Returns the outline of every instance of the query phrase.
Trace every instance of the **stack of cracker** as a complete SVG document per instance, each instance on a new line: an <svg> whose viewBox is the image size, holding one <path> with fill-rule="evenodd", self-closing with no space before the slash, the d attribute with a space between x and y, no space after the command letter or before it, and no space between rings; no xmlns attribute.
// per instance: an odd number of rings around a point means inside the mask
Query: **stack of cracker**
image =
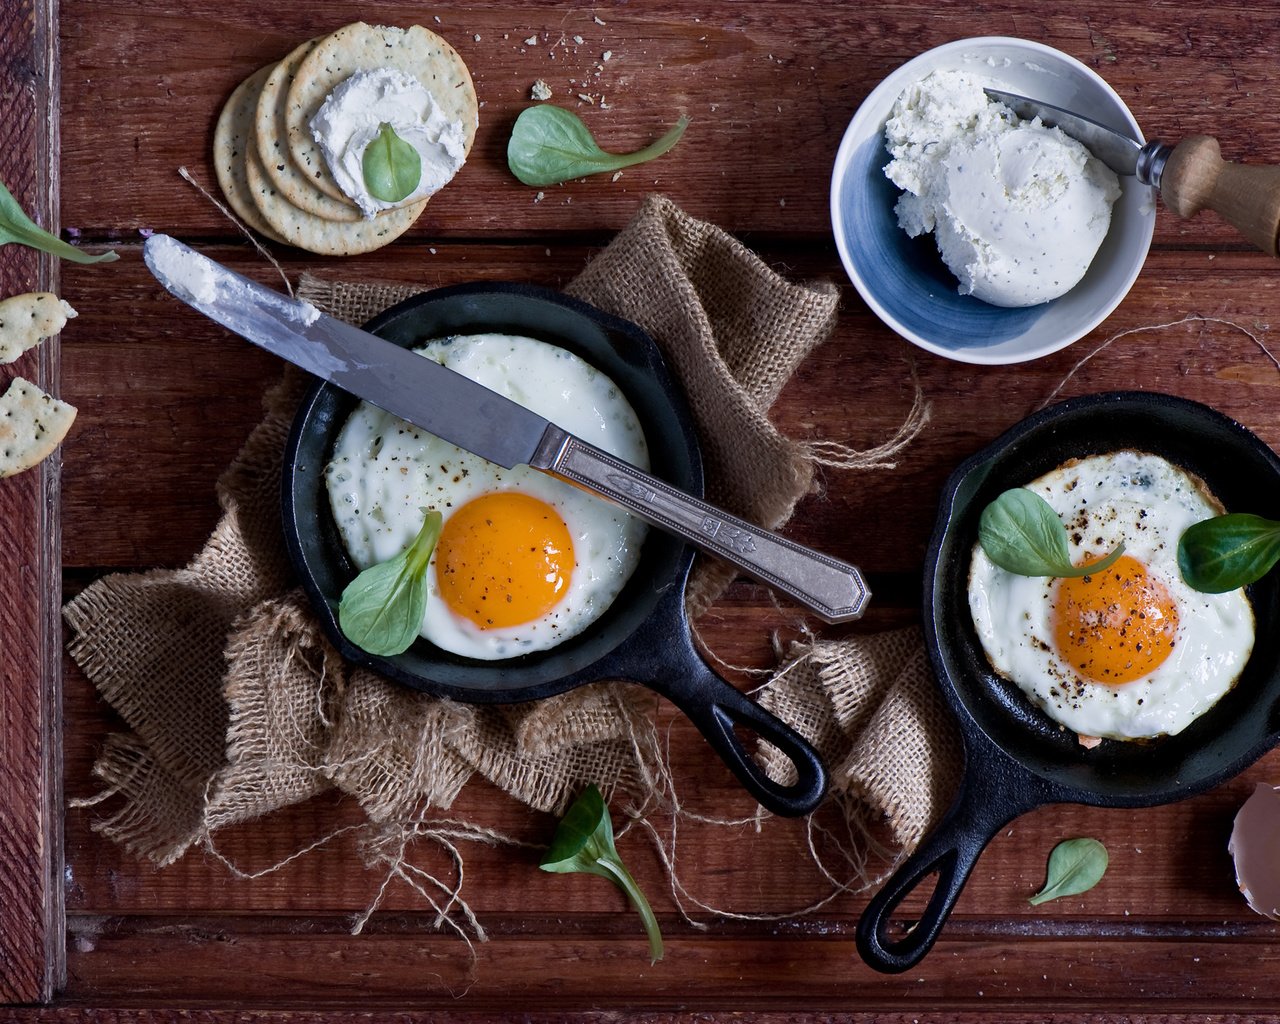
<svg viewBox="0 0 1280 1024"><path fill-rule="evenodd" d="M426 199L389 209L368 220L335 182L311 133L310 122L331 92L354 72L393 67L417 78L429 91L448 120L460 120L465 129L465 151L470 154L478 121L478 103L469 71L457 52L438 35L418 25L405 29L356 23L303 43L277 63L257 70L234 90L223 109L214 132L214 163L220 187L234 211L251 227L271 239L324 255L354 255L375 250L405 233L425 208Z"/></svg>

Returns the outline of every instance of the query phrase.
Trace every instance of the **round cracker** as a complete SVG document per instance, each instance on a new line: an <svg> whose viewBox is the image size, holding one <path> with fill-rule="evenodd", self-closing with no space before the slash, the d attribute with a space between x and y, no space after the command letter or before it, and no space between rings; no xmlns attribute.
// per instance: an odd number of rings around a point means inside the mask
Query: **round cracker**
<svg viewBox="0 0 1280 1024"><path fill-rule="evenodd" d="M262 216L287 243L321 255L336 256L351 256L376 250L403 234L415 221L427 204L426 198L412 205L390 210L370 220L362 218L354 222L341 222L318 217L289 203L278 191L267 176L255 147L247 152L246 170L254 202Z"/></svg>
<svg viewBox="0 0 1280 1024"><path fill-rule="evenodd" d="M342 194L335 184L326 167L322 166L311 176L304 175L291 158L287 147L286 102L288 91L299 65L321 38L317 37L300 45L279 62L262 87L256 111L254 134L262 167L280 194L292 205L324 219L351 222L363 218L360 209ZM319 175L332 186L332 192L316 180Z"/></svg>
<svg viewBox="0 0 1280 1024"><path fill-rule="evenodd" d="M233 211L252 229L277 242L283 241L260 214L253 201L246 170L246 151L254 146L254 120L259 94L275 65L267 65L248 77L237 86L223 107L214 131L213 158L216 177L223 194Z"/></svg>
<svg viewBox="0 0 1280 1024"><path fill-rule="evenodd" d="M32 468L53 452L66 436L76 416L76 408L48 394L32 383L16 376L0 399L0 477L6 477Z"/></svg>
<svg viewBox="0 0 1280 1024"><path fill-rule="evenodd" d="M321 149L311 135L310 122L331 92L355 72L385 67L396 68L417 78L431 94L447 121L460 120L465 131L465 155L471 151L478 122L478 102L471 76L461 57L444 39L420 25L404 29L357 22L343 27L320 41L305 57L294 76L286 100L287 145L296 166L332 197L342 195L327 168Z"/></svg>

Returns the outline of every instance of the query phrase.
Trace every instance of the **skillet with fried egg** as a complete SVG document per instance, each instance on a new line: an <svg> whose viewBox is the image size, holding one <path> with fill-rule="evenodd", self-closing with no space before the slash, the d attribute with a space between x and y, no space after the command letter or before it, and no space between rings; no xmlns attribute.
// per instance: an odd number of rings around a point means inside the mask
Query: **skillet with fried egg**
<svg viewBox="0 0 1280 1024"><path fill-rule="evenodd" d="M1091 749L1082 746L1075 732L1053 721L989 663L969 613L968 571L982 510L1004 490L1020 487L1070 460L1124 449L1151 452L1201 478L1227 509L1280 518L1280 457L1246 428L1201 403L1157 393L1113 392L1069 400L1028 418L957 468L946 484L925 565L923 614L926 642L941 694L954 712L964 745L965 761L958 792L942 821L872 898L856 929L859 953L870 966L885 972L905 971L919 962L933 946L983 848L1005 824L1036 806L1066 802L1115 807L1139 807L1171 802L1207 790L1240 772L1280 740L1280 574L1273 573L1246 589L1256 623L1256 641L1238 681L1214 706L1177 733L1135 742L1106 740ZM908 895L937 877L923 912L904 934L891 917Z"/></svg>
<svg viewBox="0 0 1280 1024"><path fill-rule="evenodd" d="M667 697L690 719L751 795L773 813L795 816L814 810L826 791L826 771L814 749L791 728L722 679L694 649L683 596L694 550L665 531L648 530L636 568L613 603L581 633L554 647L500 660L480 661L419 641L401 655L381 657L362 651L344 637L336 619L339 596L357 571L343 546L331 510L324 476L336 439L357 401L336 387L321 383L303 400L286 446L283 497L285 545L326 634L346 659L419 691L471 703L511 703L545 698L594 681L621 680L639 683ZM556 345L585 359L616 383L634 408L647 439L653 474L694 495L702 494L702 458L688 409L653 340L638 327L558 293L528 285L479 283L438 289L406 300L370 321L365 328L399 345L416 347L431 339L491 333L527 336ZM771 743L793 763L795 781L781 782L770 777L752 756L739 730Z"/></svg>

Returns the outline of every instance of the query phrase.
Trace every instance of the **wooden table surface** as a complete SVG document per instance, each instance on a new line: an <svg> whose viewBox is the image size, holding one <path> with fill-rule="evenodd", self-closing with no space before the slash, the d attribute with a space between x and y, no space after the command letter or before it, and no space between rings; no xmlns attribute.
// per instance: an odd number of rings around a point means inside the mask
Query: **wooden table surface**
<svg viewBox="0 0 1280 1024"><path fill-rule="evenodd" d="M143 230L167 231L267 283L273 273L177 169L213 188L210 142L215 116L235 83L306 38L359 19L439 30L469 62L481 101L479 137L468 165L405 238L370 256L336 261L272 245L286 271L440 285L483 278L565 285L655 190L736 234L789 277L840 281L845 291L838 329L783 391L774 419L787 434L867 446L888 437L911 406L910 358L932 406L932 422L892 471L823 473L823 490L799 506L791 535L854 561L870 573L878 601L860 631L916 621L921 563L941 484L955 464L1040 405L1085 353L1118 331L1204 317L1119 339L1070 379L1063 396L1128 387L1206 401L1280 445L1280 376L1249 333L1272 348L1280 268L1209 215L1182 223L1162 208L1150 257L1133 291L1103 325L1071 349L1026 365L980 369L917 352L875 319L841 273L827 217L830 166L848 118L883 75L928 47L980 33L1038 39L1083 60L1121 93L1150 138L1213 132L1230 158L1280 161L1280 3L791 2L479 3L466 7L320 2L298 5L225 0L8 0L0 17L0 174L32 213L86 246L115 245L121 261L97 267L56 265L14 245L0 249L4 294L52 285L81 312L61 337L15 367L80 408L58 463L0 483L0 569L6 590L0 622L0 1019L170 1020L191 1009L207 1020L353 1019L401 1010L460 1020L744 1015L747 1019L976 1020L1240 1019L1280 1009L1278 925L1249 911L1237 891L1226 846L1233 815L1257 781L1280 782L1280 754L1268 755L1231 783L1173 806L1135 810L1044 807L1011 824L986 850L935 951L914 971L885 977L860 963L851 936L867 895L844 894L809 916L768 922L830 891L806 858L804 823L770 820L761 831L690 825L680 835L681 882L699 900L742 917L680 916L658 858L637 834L623 851L654 903L668 941L667 959L651 967L624 902L595 879L541 874L529 848L468 848L465 894L491 938L471 952L405 889L393 887L363 935L348 934L380 883L343 838L255 881L237 879L200 851L158 871L91 832L93 809L68 809L66 800L95 792L89 767L116 719L62 649L59 603L106 572L185 565L219 516L213 483L259 417L262 391L279 376L277 361L179 307L152 282L139 257ZM684 142L657 164L548 189L541 203L506 170L505 139L539 77L617 150L640 146L683 111L693 118ZM219 837L220 848L247 873L275 862L360 815L350 803L323 797ZM711 649L732 665L768 666L772 631L793 627L761 588L741 581L701 624ZM1087 895L1029 907L1053 844L1070 835L1096 835L1111 851L1109 875ZM692 731L673 716L673 771L698 810L738 816L753 808ZM453 812L531 842L545 841L553 822L474 782ZM573 101L578 90L606 96L606 109Z"/></svg>

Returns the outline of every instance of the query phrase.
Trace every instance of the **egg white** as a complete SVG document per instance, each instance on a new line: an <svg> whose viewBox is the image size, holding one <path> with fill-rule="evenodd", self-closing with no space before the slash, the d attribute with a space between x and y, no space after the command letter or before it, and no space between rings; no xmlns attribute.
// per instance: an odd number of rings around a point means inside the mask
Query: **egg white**
<svg viewBox="0 0 1280 1024"><path fill-rule="evenodd" d="M1222 512L1201 481L1156 455L1120 450L1069 462L1025 486L1047 500L1065 522L1073 564L1108 553L1120 542L1167 590L1178 610L1177 634L1169 657L1144 677L1114 687L1083 678L1054 650L1053 578L1019 576L996 566L976 544L971 559L968 598L975 629L993 669L1013 682L1055 721L1085 737L1132 739L1177 734L1212 706L1235 684L1249 657L1254 643L1254 616L1243 589L1223 594L1198 593L1183 582L1176 561L1177 543L1186 527Z"/></svg>
<svg viewBox="0 0 1280 1024"><path fill-rule="evenodd" d="M434 555L428 570L428 597L421 635L439 648L470 658L492 661L550 648L586 629L612 603L636 567L647 526L623 510L573 486L523 465L507 471L369 404L361 402L340 430L326 475L331 507L344 544L359 570L393 557L409 546L421 526L425 509L440 511L446 524L454 511L477 496L515 489L552 505L569 529L576 561L565 594L545 616L517 626L483 630L449 608L440 591ZM450 337L430 342L417 351L498 392L617 457L647 470L648 449L638 418L624 396L607 376L566 350L535 339L498 333Z"/></svg>

